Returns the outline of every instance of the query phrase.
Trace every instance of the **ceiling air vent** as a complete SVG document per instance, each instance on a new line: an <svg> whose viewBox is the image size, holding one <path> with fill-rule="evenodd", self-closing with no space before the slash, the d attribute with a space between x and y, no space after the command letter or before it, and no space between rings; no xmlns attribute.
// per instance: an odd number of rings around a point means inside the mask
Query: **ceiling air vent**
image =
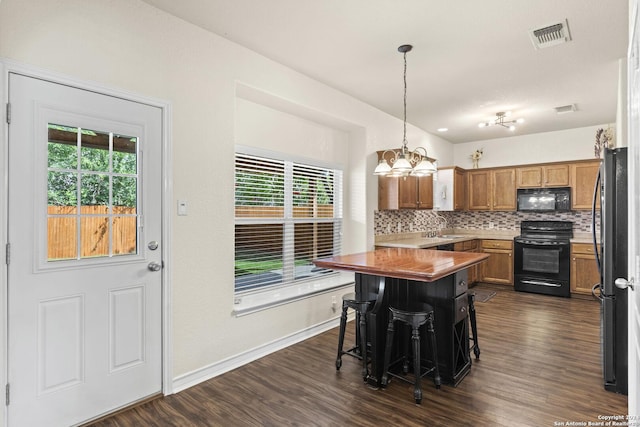
<svg viewBox="0 0 640 427"><path fill-rule="evenodd" d="M531 30L529 34L535 49L540 49L568 42L571 38L566 18L563 21L535 29Z"/></svg>
<svg viewBox="0 0 640 427"><path fill-rule="evenodd" d="M555 107L554 108L557 114L562 114L575 112L577 110L575 104L571 104L567 105Z"/></svg>

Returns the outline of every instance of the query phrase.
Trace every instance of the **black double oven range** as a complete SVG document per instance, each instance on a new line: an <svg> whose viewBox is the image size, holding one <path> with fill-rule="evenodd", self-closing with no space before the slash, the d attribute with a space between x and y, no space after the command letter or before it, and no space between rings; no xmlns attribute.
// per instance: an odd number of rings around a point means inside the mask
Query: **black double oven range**
<svg viewBox="0 0 640 427"><path fill-rule="evenodd" d="M514 290L566 297L570 297L570 240L573 236L573 223L568 221L521 221L520 236L514 238Z"/></svg>

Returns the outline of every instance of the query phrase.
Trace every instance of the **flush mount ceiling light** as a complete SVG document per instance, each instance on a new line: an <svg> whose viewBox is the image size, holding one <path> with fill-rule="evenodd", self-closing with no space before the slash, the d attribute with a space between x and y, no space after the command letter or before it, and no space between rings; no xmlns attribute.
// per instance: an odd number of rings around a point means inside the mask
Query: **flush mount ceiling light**
<svg viewBox="0 0 640 427"><path fill-rule="evenodd" d="M516 128L515 124L520 124L524 122L524 118L520 118L513 120L506 120L511 114L511 112L496 112L496 118L492 120L485 122L478 123L478 127L486 127L495 125L504 127L514 132Z"/></svg>
<svg viewBox="0 0 640 427"><path fill-rule="evenodd" d="M418 176L423 176L431 174L437 171L435 164L435 159L430 159L427 154L427 150L423 147L418 147L411 153L407 147L406 129L407 125L406 115L407 85L406 73L407 69L406 54L412 50L412 45L401 45L397 50L403 54L404 60L404 72L403 76L404 88L404 100L403 105L404 109L403 132L403 138L401 150L385 150L374 171L374 175L385 176L401 176L405 177L409 175ZM420 149L424 154L418 153ZM386 156L389 152L390 156Z"/></svg>

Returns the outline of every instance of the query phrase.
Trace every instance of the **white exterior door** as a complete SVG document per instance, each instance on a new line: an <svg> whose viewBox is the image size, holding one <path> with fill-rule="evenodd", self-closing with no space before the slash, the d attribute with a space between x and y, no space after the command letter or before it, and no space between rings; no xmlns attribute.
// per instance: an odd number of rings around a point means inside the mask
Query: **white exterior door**
<svg viewBox="0 0 640 427"><path fill-rule="evenodd" d="M11 116L9 127L8 268L8 365L9 401L7 412L9 426L64 426L78 424L159 392L162 388L162 348L161 344L162 274L161 200L162 196L162 109L155 107L12 73L9 77L9 97Z"/></svg>
<svg viewBox="0 0 640 427"><path fill-rule="evenodd" d="M629 228L628 247L628 280L635 281L633 289L628 287L629 296L628 319L628 375L629 379L628 398L629 425L636 425L640 419L640 392L638 388L640 384L640 287L640 248L640 227L637 220L640 214L640 69L640 25L637 7L637 0L633 0L633 14L628 62L628 134L629 138L628 157Z"/></svg>

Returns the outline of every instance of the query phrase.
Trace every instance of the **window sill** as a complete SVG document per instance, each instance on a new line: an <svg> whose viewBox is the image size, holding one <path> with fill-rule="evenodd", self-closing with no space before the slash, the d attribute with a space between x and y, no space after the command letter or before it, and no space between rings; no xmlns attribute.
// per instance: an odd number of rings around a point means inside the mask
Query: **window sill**
<svg viewBox="0 0 640 427"><path fill-rule="evenodd" d="M235 298L233 313L236 317L242 316L311 297L328 291L355 283L354 277L354 273L344 272L338 272L328 276L313 280L275 289L238 296Z"/></svg>

